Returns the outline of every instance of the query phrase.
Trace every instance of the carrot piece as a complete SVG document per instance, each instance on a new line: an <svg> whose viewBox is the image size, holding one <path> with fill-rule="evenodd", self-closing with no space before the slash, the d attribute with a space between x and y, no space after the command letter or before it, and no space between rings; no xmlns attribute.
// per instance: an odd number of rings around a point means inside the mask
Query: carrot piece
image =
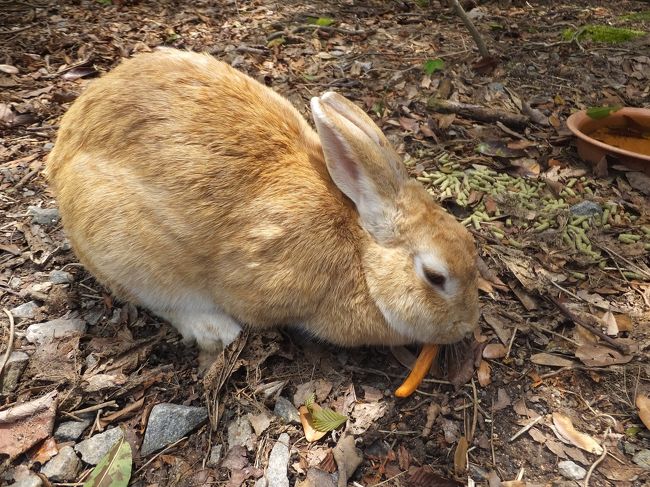
<svg viewBox="0 0 650 487"><path fill-rule="evenodd" d="M428 372L439 351L439 346L434 344L428 344L423 346L423 347L419 354L411 371L400 387L395 391L395 395L402 398L410 396L420 384Z"/></svg>

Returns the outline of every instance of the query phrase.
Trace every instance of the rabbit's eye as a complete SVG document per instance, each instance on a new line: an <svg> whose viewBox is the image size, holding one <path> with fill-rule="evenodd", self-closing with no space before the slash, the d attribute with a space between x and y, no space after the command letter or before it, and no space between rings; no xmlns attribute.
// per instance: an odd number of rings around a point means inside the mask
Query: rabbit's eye
<svg viewBox="0 0 650 487"><path fill-rule="evenodd" d="M446 280L445 276L435 271L429 270L431 269L423 269L425 277L430 284L434 286L440 287L444 287Z"/></svg>

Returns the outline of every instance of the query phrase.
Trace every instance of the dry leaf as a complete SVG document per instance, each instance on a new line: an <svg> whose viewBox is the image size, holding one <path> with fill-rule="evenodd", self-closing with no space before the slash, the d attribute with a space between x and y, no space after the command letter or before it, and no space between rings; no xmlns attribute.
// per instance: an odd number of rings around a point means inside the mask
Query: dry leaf
<svg viewBox="0 0 650 487"><path fill-rule="evenodd" d="M477 375L479 383L481 387L485 387L491 383L491 372L490 367L488 362L482 359L478 369Z"/></svg>
<svg viewBox="0 0 650 487"><path fill-rule="evenodd" d="M347 486L347 481L361 463L363 458L361 451L356 447L353 435L346 434L342 436L333 450L333 455L338 467L339 475L339 479L338 483L339 487L343 487Z"/></svg>
<svg viewBox="0 0 650 487"><path fill-rule="evenodd" d="M552 416L555 428L560 439L563 439L580 448L588 452L600 455L603 451L602 447L597 443L595 439L590 436L575 429L570 418L558 412L554 412Z"/></svg>
<svg viewBox="0 0 650 487"><path fill-rule="evenodd" d="M54 391L46 395L32 401L15 406L0 412L0 454L8 455L10 460L12 460L51 434L54 424L57 404L55 398L57 392Z"/></svg>
<svg viewBox="0 0 650 487"><path fill-rule="evenodd" d="M623 355L618 351L605 346L593 345L586 344L588 345L582 345L576 349L575 356L588 366L604 366L616 364L624 364L630 362L634 356L630 355Z"/></svg>
<svg viewBox="0 0 650 487"><path fill-rule="evenodd" d="M483 350L483 357L487 359L497 359L505 357L507 351L504 345L496 343L498 344L488 344Z"/></svg>
<svg viewBox="0 0 650 487"><path fill-rule="evenodd" d="M454 454L454 470L457 475L461 475L466 471L467 467L467 457L468 443L466 437L462 436L459 441Z"/></svg>
<svg viewBox="0 0 650 487"><path fill-rule="evenodd" d="M504 388L499 388L497 394L497 400L492 406L493 411L498 411L506 408L511 404L511 400L508 395Z"/></svg>
<svg viewBox="0 0 650 487"><path fill-rule="evenodd" d="M546 443L547 439L546 435L543 433L538 429L533 427L528 430L528 433L533 439L535 441L542 444Z"/></svg>
<svg viewBox="0 0 650 487"><path fill-rule="evenodd" d="M615 337L617 336L619 331L616 319L613 313L608 310L603 314L602 318L601 318L606 327L606 331L607 335Z"/></svg>
<svg viewBox="0 0 650 487"><path fill-rule="evenodd" d="M530 361L536 365L540 365L556 367L569 367L575 364L574 362L568 359L561 357L557 355L546 353L539 353L531 356Z"/></svg>
<svg viewBox="0 0 650 487"><path fill-rule="evenodd" d="M638 412L640 418L647 429L650 429L650 397L644 394L638 394L635 402Z"/></svg>
<svg viewBox="0 0 650 487"><path fill-rule="evenodd" d="M616 321L619 332L633 332L633 323L629 315L625 314L615 314Z"/></svg>
<svg viewBox="0 0 650 487"><path fill-rule="evenodd" d="M325 436L329 432L322 432L315 429L312 422L312 417L307 407L303 405L299 409L300 419L305 435L306 440L310 443L317 441ZM320 406L314 403L311 407L315 410L323 409Z"/></svg>
<svg viewBox="0 0 650 487"><path fill-rule="evenodd" d="M58 453L58 450L56 441L52 436L43 441L31 458L31 461L40 463L42 465Z"/></svg>

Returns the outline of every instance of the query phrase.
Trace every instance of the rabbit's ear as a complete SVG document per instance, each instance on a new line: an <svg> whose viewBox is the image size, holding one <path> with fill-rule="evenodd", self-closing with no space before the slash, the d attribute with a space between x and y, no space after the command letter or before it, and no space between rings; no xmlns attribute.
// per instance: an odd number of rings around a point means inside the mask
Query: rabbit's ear
<svg viewBox="0 0 650 487"><path fill-rule="evenodd" d="M341 96L330 92L319 98L314 96L311 101L312 113L322 146L329 173L337 187L355 203L363 224L366 229L378 238L392 233L391 225L396 210L394 202L402 185L408 176L399 157L391 148L385 137L373 121L359 108Z"/></svg>

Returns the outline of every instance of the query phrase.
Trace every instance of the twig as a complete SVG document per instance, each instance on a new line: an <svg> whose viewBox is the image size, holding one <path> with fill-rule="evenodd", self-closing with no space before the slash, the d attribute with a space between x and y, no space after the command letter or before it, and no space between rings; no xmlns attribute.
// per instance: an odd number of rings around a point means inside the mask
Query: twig
<svg viewBox="0 0 650 487"><path fill-rule="evenodd" d="M20 28L12 30L0 31L0 35L10 35L24 31L30 29L36 25L34 24Z"/></svg>
<svg viewBox="0 0 650 487"><path fill-rule="evenodd" d="M583 327L606 342L611 347L619 351L624 354L629 354L629 346L619 343L601 331L586 323L579 317L572 312L562 303L557 299L550 295L548 297L558 308L563 314L577 324Z"/></svg>
<svg viewBox="0 0 650 487"><path fill-rule="evenodd" d="M40 171L41 167L37 166L28 171L18 182L13 188L17 190L21 188L35 175Z"/></svg>
<svg viewBox="0 0 650 487"><path fill-rule="evenodd" d="M3 308L4 313L6 314L9 320L9 331L8 340L5 352L3 358L1 363L0 361L0 376L1 378L5 366L8 361L13 349L13 343L15 331L15 327L14 318L11 312L7 309Z"/></svg>
<svg viewBox="0 0 650 487"><path fill-rule="evenodd" d="M527 425L522 428L509 439L508 442L511 442L529 430L536 424L541 421L544 417L545 416L540 415L540 416Z"/></svg>
<svg viewBox="0 0 650 487"><path fill-rule="evenodd" d="M499 121L507 126L519 128L525 127L530 124L530 118L525 115L490 108L482 106L457 102L431 97L427 102L427 107L435 111L445 113L453 113L463 117L484 122L493 123Z"/></svg>
<svg viewBox="0 0 650 487"><path fill-rule="evenodd" d="M590 478L592 474L595 469L604 459L607 454L607 450L606 445L602 444L603 452L599 458L591 465L584 480L584 487L588 487Z"/></svg>
<svg viewBox="0 0 650 487"><path fill-rule="evenodd" d="M650 272L638 266L633 262L621 255L607 247L594 242L595 245L610 254L610 258L612 255L617 257L631 267L638 273L645 276L646 278L650 278ZM616 263L615 259L611 259Z"/></svg>
<svg viewBox="0 0 650 487"><path fill-rule="evenodd" d="M343 34L360 35L364 35L368 32L364 30L351 30L333 26L323 26L311 24L304 24L293 29L292 33L296 33L305 30L310 30L310 29L341 33Z"/></svg>
<svg viewBox="0 0 650 487"><path fill-rule="evenodd" d="M399 473L392 477L388 478L387 479L376 484L372 484L376 487L386 484L391 481L409 472L406 470Z"/></svg>
<svg viewBox="0 0 650 487"><path fill-rule="evenodd" d="M77 415L88 412L93 412L106 407L118 407L116 401L112 400L92 406L85 408L69 412L69 414Z"/></svg>
<svg viewBox="0 0 650 487"><path fill-rule="evenodd" d="M455 12L460 18L470 33L478 48L481 57L486 59L491 57L490 53L483 39L471 20L467 15L463 8L460 4L458 0L448 0L448 2Z"/></svg>
<svg viewBox="0 0 650 487"><path fill-rule="evenodd" d="M161 455L168 451L175 446L189 437L185 436L184 437L171 444L156 454L144 464L137 470L133 473L133 478L150 464L157 458Z"/></svg>
<svg viewBox="0 0 650 487"><path fill-rule="evenodd" d="M478 417L478 401L477 390L474 381L472 377L471 384L473 395L473 412L471 429L469 435L467 439L469 444L471 445L473 440L477 425Z"/></svg>

